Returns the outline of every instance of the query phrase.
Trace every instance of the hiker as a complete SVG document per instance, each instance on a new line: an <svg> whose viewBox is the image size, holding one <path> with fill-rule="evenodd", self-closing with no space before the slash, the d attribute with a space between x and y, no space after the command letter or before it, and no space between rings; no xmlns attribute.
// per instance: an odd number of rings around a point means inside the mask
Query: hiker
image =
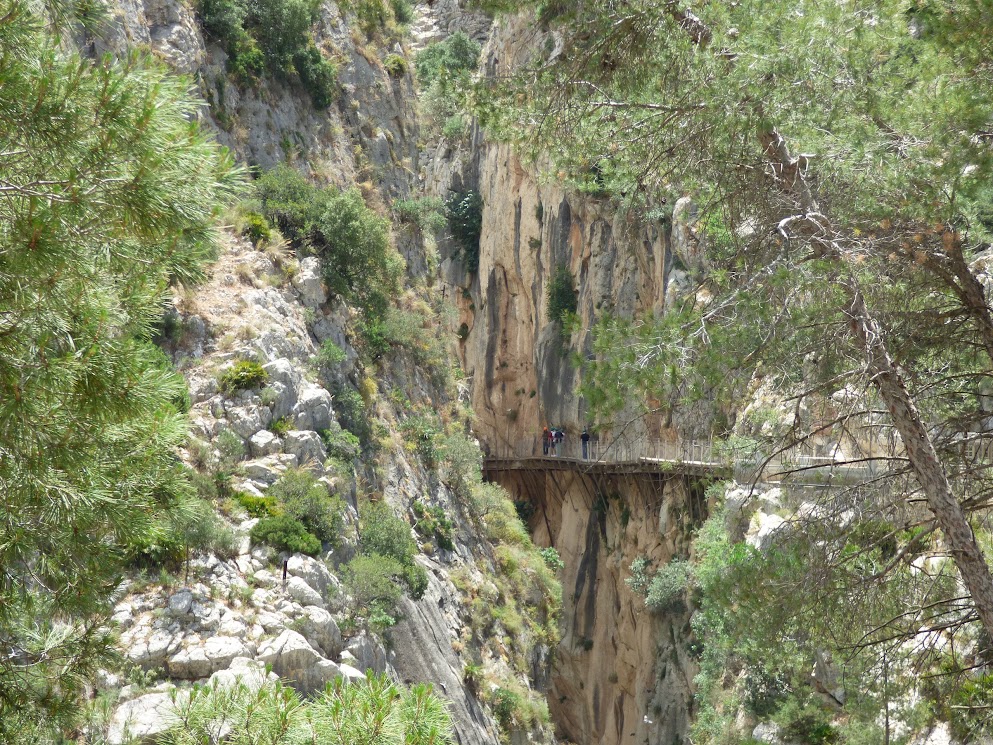
<svg viewBox="0 0 993 745"><path fill-rule="evenodd" d="M582 447L582 457L583 461L588 460L588 445L590 438L588 431L588 429L584 427L581 435Z"/></svg>
<svg viewBox="0 0 993 745"><path fill-rule="evenodd" d="M564 440L565 434L563 428L559 428L555 430L555 441L557 447L562 444Z"/></svg>
<svg viewBox="0 0 993 745"><path fill-rule="evenodd" d="M556 457L557 453L558 435L558 430L554 426L551 430L550 435L551 435L550 440L551 455Z"/></svg>
<svg viewBox="0 0 993 745"><path fill-rule="evenodd" d="M542 443L543 455L547 456L549 452L549 449L551 437L551 433L547 424L543 429L541 439L542 437Z"/></svg>

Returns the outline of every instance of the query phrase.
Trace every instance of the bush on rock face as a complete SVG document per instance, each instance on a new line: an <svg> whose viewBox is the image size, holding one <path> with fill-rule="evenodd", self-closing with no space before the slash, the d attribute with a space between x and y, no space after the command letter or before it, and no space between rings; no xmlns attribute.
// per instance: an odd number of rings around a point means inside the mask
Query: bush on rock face
<svg viewBox="0 0 993 745"><path fill-rule="evenodd" d="M278 516L261 518L251 531L251 538L253 542L266 544L280 551L287 551L293 553L300 553L311 556L317 555L321 549L321 542L316 536L309 532L304 524L291 516L283 514Z"/></svg>
<svg viewBox="0 0 993 745"><path fill-rule="evenodd" d="M321 259L322 275L332 293L372 315L380 315L399 292L403 269L403 258L390 246L388 222L367 206L358 190L339 191L333 188L322 188L309 183L302 175L289 166L281 165L263 175L255 185L265 215L296 247L311 251Z"/></svg>
<svg viewBox="0 0 993 745"><path fill-rule="evenodd" d="M303 469L290 469L268 490L267 496L281 503L286 513L304 525L306 529L321 541L337 544L344 528L343 514L346 506L340 499L331 495L325 485L321 483L309 472Z"/></svg>
<svg viewBox="0 0 993 745"><path fill-rule="evenodd" d="M221 375L218 381L221 392L229 396L241 390L249 390L263 387L269 382L268 374L259 363L248 360L241 360Z"/></svg>

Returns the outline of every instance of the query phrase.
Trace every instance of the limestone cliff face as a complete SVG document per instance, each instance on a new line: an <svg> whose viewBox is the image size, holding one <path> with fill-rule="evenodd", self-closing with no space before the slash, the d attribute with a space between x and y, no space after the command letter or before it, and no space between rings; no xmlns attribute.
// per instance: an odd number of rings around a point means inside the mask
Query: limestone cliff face
<svg viewBox="0 0 993 745"><path fill-rule="evenodd" d="M473 289L479 299L474 311L464 306L470 330L464 349L467 372L474 377L473 404L481 423L480 433L490 444L511 446L534 435L546 421L561 425L578 434L586 420L585 404L576 396L579 377L573 353L590 354L590 329L604 313L632 316L639 311L660 309L664 301L666 236L657 226L643 223L637 216L620 214L607 202L571 196L558 186L543 186L523 167L508 145L488 147L481 162L479 187L485 203L479 272ZM552 276L564 266L575 280L580 330L565 336L560 323L548 316L548 295Z"/></svg>
<svg viewBox="0 0 993 745"><path fill-rule="evenodd" d="M575 435L589 422L585 404L577 394L580 376L577 364L591 354L591 328L606 315L626 317L663 310L672 273L671 231L668 224L631 209L623 209L611 200L570 191L554 172L550 174L524 162L511 145L490 142L478 131L470 143L458 145L443 141L426 165L426 189L439 195L476 190L484 201L478 273L470 275L457 257L443 263L443 276L458 302L466 332L461 351L465 368L472 381L472 404L478 418L478 433L493 451L519 448L532 440L546 422L562 426ZM542 48L557 48L555 43L520 19L495 26L484 52L483 66L487 74L514 68ZM568 333L547 311L552 277L563 267L573 276L579 325ZM660 422L641 422L636 427L639 434L653 428L658 436Z"/></svg>
<svg viewBox="0 0 993 745"><path fill-rule="evenodd" d="M579 744L661 743L682 742L689 723L692 705L692 678L698 672L689 651L689 614L685 609L663 614L649 613L642 596L635 594L624 581L635 558L647 558L657 567L687 552L691 528L705 517L701 487L677 475L592 476L571 470L488 474L534 510L529 522L536 543L556 548L565 564L562 574L564 613L562 640L557 651L547 700L560 737Z"/></svg>

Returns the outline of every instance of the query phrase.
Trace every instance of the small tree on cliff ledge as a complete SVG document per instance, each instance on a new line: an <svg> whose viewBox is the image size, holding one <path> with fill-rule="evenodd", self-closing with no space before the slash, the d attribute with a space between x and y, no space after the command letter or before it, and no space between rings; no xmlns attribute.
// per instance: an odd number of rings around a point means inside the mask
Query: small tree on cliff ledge
<svg viewBox="0 0 993 745"><path fill-rule="evenodd" d="M218 202L233 191L238 179L228 160L192 123L196 107L186 93L187 84L141 56L89 61L67 52L27 1L0 1L0 495L0 742L42 741L72 722L84 677L105 660L108 647L104 625L126 548L147 535L155 508L178 501L189 489L174 453L187 434L185 421L171 402L183 389L181 379L160 366L149 341L171 281L194 282L214 250L212 227ZM75 7L61 2L46 5L60 23L71 24Z"/></svg>
<svg viewBox="0 0 993 745"><path fill-rule="evenodd" d="M931 512L925 528L938 528L972 600L964 619L952 597L945 606L960 628L972 618L993 638L993 580L971 523L970 512L984 510L991 492L990 463L973 460L968 442L983 431L993 357L993 319L982 282L990 181L993 176L993 91L988 83L993 66L993 14L988 3L950 0L922 3L802 0L786 3L632 2L623 3L495 3L539 8L541 23L554 27L564 43L546 46L516 79L493 81L480 95L480 116L491 132L502 132L536 155L554 158L557 176L582 186L596 163L598 177L612 179L613 191L651 202L692 192L701 205L700 231L709 237L711 274L665 318L607 322L601 326L590 394L603 408L618 403L637 385L653 400L664 400L688 378L696 393L740 402L757 370L798 399L844 388L867 391L860 408L843 410L820 427L873 417L897 432L905 450L887 464L905 505L923 502ZM811 437L814 429L798 426L778 443L786 447Z"/></svg>

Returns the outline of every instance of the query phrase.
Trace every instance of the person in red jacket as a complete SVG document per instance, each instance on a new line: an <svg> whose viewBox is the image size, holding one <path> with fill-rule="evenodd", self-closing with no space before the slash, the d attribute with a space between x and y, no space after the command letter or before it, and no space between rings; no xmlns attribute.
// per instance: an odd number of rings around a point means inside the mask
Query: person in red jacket
<svg viewBox="0 0 993 745"><path fill-rule="evenodd" d="M542 437L542 441L543 455L548 455L549 451L549 447L551 439L551 433L547 425L543 428Z"/></svg>

